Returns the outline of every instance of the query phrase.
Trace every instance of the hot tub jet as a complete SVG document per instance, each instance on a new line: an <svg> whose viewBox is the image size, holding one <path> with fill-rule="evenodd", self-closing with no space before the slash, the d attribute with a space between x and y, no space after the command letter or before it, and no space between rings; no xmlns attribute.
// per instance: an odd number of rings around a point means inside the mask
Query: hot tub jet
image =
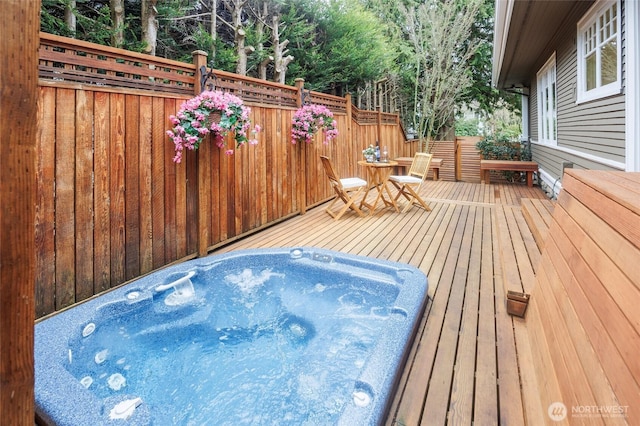
<svg viewBox="0 0 640 426"><path fill-rule="evenodd" d="M168 306L175 306L184 304L192 300L195 296L195 290L191 278L195 276L195 271L189 271L186 275L179 278L170 283L159 285L155 287L155 292L162 292L172 288L175 290L166 297L164 303Z"/></svg>

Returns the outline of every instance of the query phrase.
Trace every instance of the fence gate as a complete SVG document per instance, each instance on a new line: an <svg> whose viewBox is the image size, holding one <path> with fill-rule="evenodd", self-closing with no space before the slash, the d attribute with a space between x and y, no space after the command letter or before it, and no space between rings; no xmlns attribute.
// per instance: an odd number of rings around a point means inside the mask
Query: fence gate
<svg viewBox="0 0 640 426"><path fill-rule="evenodd" d="M476 147L476 143L483 138L479 136L467 136L465 137L457 137L456 140L455 168L456 172L455 177L457 181L479 183L481 179L480 176L480 153Z"/></svg>

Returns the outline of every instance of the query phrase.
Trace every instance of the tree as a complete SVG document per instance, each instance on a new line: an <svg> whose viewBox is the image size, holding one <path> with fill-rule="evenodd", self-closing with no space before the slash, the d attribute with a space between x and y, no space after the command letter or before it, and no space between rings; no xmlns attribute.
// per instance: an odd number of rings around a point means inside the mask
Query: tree
<svg viewBox="0 0 640 426"><path fill-rule="evenodd" d="M294 60L294 56L286 54L288 53L287 47L289 43L289 40L280 41L280 18L277 14L272 17L272 40L274 55L274 81L284 84L285 82L286 74L289 63Z"/></svg>
<svg viewBox="0 0 640 426"><path fill-rule="evenodd" d="M76 0L70 0L68 4L65 6L64 17L65 23L69 29L71 33L75 33L76 29L76 16L74 12L76 8Z"/></svg>
<svg viewBox="0 0 640 426"><path fill-rule="evenodd" d="M156 52L158 23L157 16L158 12L156 8L157 0L141 0L141 19L142 27L141 32L142 40L145 46L145 53L155 56Z"/></svg>
<svg viewBox="0 0 640 426"><path fill-rule="evenodd" d="M256 19L255 31L256 35L256 53L258 64L258 76L260 79L267 80L267 72L268 66L272 63L274 59L273 55L269 53L265 46L265 42L267 39L267 31L269 27L268 21L270 16L269 5L268 1L261 0L256 7L250 7Z"/></svg>
<svg viewBox="0 0 640 426"><path fill-rule="evenodd" d="M211 0L211 15L210 28L210 32L212 39L212 50L211 61L215 64L216 54L217 28L217 10L218 0Z"/></svg>
<svg viewBox="0 0 640 426"><path fill-rule="evenodd" d="M139 52L143 50L144 44L135 34L139 34L140 26L140 0L85 0L81 1L65 0L43 0L41 11L41 31L71 37L103 45L108 45Z"/></svg>
<svg viewBox="0 0 640 426"><path fill-rule="evenodd" d="M74 13L78 21L76 38L101 44L108 44L136 51L142 51L171 59L189 62L194 49L208 52L211 66L215 68L292 84L295 78L304 78L312 90L330 91L336 94L356 93L359 87L375 87L374 82L389 79L396 51L395 43L389 43L386 33L390 28L381 23L380 18L357 2L342 0L318 1L314 0L76 0L78 6ZM71 36L70 28L64 22L64 7L72 0L43 0L42 31Z"/></svg>
<svg viewBox="0 0 640 426"><path fill-rule="evenodd" d="M223 21L224 23L232 28L234 32L234 39L237 57L236 73L242 75L247 75L247 55L256 49L252 46L246 46L245 42L246 38L246 33L243 21L243 10L248 0L223 0L223 3L231 15L231 22Z"/></svg>
<svg viewBox="0 0 640 426"><path fill-rule="evenodd" d="M282 30L280 25L282 14L281 9L284 3L279 0L254 0L256 4L249 3L249 8L256 21L254 26L255 30L255 43L257 48L252 57L256 65L258 77L267 80L268 70L272 70L273 81L284 83L288 64L295 58L291 55L287 55L288 51L287 47L289 43L288 39L281 41Z"/></svg>
<svg viewBox="0 0 640 426"><path fill-rule="evenodd" d="M389 42L383 31L383 26L377 17L358 3L345 0L332 0L324 10L320 10L317 19L319 32L316 40L320 45L324 54L316 58L318 62L314 64L310 80L321 86L322 90L326 90L338 95L355 90L369 81L380 80L392 66L395 55L395 48Z"/></svg>
<svg viewBox="0 0 640 426"><path fill-rule="evenodd" d="M425 141L433 140L445 126L450 125L455 113L456 107L465 92L473 83L471 74L470 59L479 47L477 41L470 40L472 26L482 0L448 1L428 0L412 8L401 7L406 23L408 38L415 54L413 63L415 75L414 98L414 126L422 142L421 150L430 151L431 146Z"/></svg>
<svg viewBox="0 0 640 426"><path fill-rule="evenodd" d="M468 105L477 105L477 109L484 115L490 115L497 109L501 109L505 106L515 111L520 110L520 96L512 93L497 89L491 86L493 46L493 31L495 7L495 0L484 0L480 6L473 23L469 40L475 40L478 44L478 48L470 59L471 71L473 82L461 100Z"/></svg>
<svg viewBox="0 0 640 426"><path fill-rule="evenodd" d="M120 47L124 45L125 12L125 5L124 0L110 0L110 5L111 19L113 23L114 30L111 38L112 46L116 47Z"/></svg>
<svg viewBox="0 0 640 426"><path fill-rule="evenodd" d="M293 86L295 78L302 78L311 83L311 88L317 91L318 87L314 86L310 74L310 70L313 70L316 59L322 56L321 48L317 40L319 30L314 18L315 14L306 9L304 4L293 1L288 1L282 4L279 22L278 30L280 37L290 42L286 46L290 57L294 57L296 61L292 61L287 64L287 69L288 79L285 75L285 82Z"/></svg>

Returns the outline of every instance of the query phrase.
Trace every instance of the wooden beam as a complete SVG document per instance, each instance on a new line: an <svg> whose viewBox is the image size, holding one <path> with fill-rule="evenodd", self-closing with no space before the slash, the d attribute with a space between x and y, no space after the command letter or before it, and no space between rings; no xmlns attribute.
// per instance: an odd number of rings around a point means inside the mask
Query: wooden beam
<svg viewBox="0 0 640 426"><path fill-rule="evenodd" d="M0 86L2 90L0 105L0 197L0 408L3 424L26 425L34 423L34 357L33 350L35 307L35 264L36 149L38 113L38 62L40 1L9 0L3 3L3 10L7 18L0 34L0 55L1 61Z"/></svg>

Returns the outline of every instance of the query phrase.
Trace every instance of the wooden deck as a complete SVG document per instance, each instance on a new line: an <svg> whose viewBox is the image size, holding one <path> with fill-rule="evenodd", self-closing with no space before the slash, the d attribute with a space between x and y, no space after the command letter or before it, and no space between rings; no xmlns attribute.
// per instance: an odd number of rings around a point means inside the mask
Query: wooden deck
<svg viewBox="0 0 640 426"><path fill-rule="evenodd" d="M420 268L429 278L429 299L387 419L387 425L497 424L516 425L525 423L524 410L529 403L526 390L531 384L521 370L529 367L519 364L517 356L518 344L525 345L523 322L506 314L505 297L507 289L527 290L533 271L532 266L540 255L519 206L522 198L546 198L542 190L521 185L427 181L420 192L432 209L431 213L415 206L404 215L388 209L362 219L350 211L337 222L324 212L324 205L217 250L216 253L247 248L303 246L313 246L407 263ZM523 268L521 279L518 268Z"/></svg>

